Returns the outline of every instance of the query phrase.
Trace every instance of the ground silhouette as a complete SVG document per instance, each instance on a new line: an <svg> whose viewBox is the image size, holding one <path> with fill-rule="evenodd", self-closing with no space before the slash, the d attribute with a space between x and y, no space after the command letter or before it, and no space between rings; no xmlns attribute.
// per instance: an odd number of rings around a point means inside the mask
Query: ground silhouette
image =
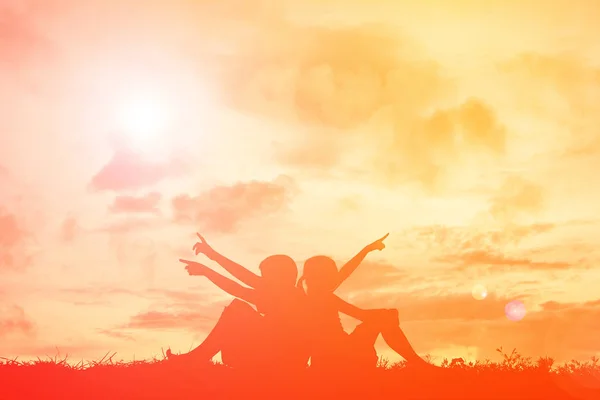
<svg viewBox="0 0 600 400"><path fill-rule="evenodd" d="M223 398L248 399L381 399L385 398L418 399L573 399L588 400L600 398L600 365L598 357L586 362L575 361L554 367L551 359L541 358L535 362L514 352L505 356L502 362L489 362L465 363L461 360L445 361L436 376L421 374L403 363L391 365L382 362L378 367L354 376L343 374L323 375L308 368L297 374L265 374L259 369L243 373L220 364L206 365L189 368L165 359L130 362L116 362L109 353L101 361L72 363L66 357L28 362L0 359L0 372L1 382L0 399L146 399L167 398L174 399Z"/></svg>

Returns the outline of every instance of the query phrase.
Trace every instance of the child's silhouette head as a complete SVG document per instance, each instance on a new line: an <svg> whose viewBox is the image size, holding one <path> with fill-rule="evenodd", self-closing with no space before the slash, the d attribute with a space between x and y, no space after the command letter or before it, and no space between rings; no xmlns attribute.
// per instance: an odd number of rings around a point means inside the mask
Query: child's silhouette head
<svg viewBox="0 0 600 400"><path fill-rule="evenodd" d="M314 256L305 261L303 275L301 281L305 281L308 293L320 293L333 291L337 284L339 279L337 266L334 260L326 256Z"/></svg>
<svg viewBox="0 0 600 400"><path fill-rule="evenodd" d="M266 284L271 287L280 287L295 286L298 275L298 269L294 260L290 256L278 254L279 255L273 255L266 258L260 263L259 268L263 279Z"/></svg>

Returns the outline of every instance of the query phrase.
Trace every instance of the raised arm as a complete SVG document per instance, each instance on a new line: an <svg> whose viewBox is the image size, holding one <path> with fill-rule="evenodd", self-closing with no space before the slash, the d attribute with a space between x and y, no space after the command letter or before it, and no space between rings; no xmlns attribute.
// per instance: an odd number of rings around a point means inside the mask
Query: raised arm
<svg viewBox="0 0 600 400"><path fill-rule="evenodd" d="M216 262L237 279L243 283L255 289L260 283L261 277L239 264L227 258L214 250L198 232L197 234L200 240L192 247L196 254L203 253L210 259Z"/></svg>
<svg viewBox="0 0 600 400"><path fill-rule="evenodd" d="M338 311L361 321L368 319L369 312L356 306L349 303L335 295L333 295L335 299L336 304Z"/></svg>
<svg viewBox="0 0 600 400"><path fill-rule="evenodd" d="M253 304L256 304L256 298L254 289L245 287L230 279L214 271L205 265L192 261L182 259L178 260L186 265L185 269L188 271L188 275L197 276L205 276L218 287L229 294L237 298L239 298Z"/></svg>
<svg viewBox="0 0 600 400"><path fill-rule="evenodd" d="M396 311L392 309L362 309L352 304L351 304L335 295L333 295L335 300L338 311L361 321L374 320L379 320L387 318L396 314Z"/></svg>
<svg viewBox="0 0 600 400"><path fill-rule="evenodd" d="M389 233L381 238L363 248L362 250L349 261L343 265L339 272L339 279L336 286L334 290L338 288L341 284L344 281L355 271L369 253L375 250L383 250L385 247L384 240L388 237Z"/></svg>

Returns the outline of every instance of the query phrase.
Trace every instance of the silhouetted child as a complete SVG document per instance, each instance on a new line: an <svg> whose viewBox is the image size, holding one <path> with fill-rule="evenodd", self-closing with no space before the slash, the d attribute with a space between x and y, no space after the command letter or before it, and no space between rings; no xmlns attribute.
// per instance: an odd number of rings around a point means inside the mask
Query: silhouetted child
<svg viewBox="0 0 600 400"><path fill-rule="evenodd" d="M268 368L275 365L279 368L300 368L306 365L308 359L307 340L303 331L306 312L303 293L295 288L297 269L295 262L289 257L284 255L273 255L260 262L260 269L263 276L254 281L255 288L243 286L199 263L183 260L187 265L186 269L190 275L206 277L223 290L236 298L223 312L214 328L200 345L188 353L175 357L180 359L184 357L195 362L207 362L220 351L225 364L238 368ZM250 304L255 305L264 316L260 315ZM168 358L175 358L169 351Z"/></svg>
<svg viewBox="0 0 600 400"><path fill-rule="evenodd" d="M333 370L343 367L363 368L376 366L378 359L374 346L376 340L380 332L388 345L412 365L425 366L429 365L415 352L399 326L398 312L394 309L362 309L343 300L334 294L333 290L339 285L339 274L334 260L325 256L316 256L306 260L304 267L304 273L298 284L301 288L305 284L310 317L311 345L311 368ZM339 316L340 312L362 321L349 335L344 331Z"/></svg>

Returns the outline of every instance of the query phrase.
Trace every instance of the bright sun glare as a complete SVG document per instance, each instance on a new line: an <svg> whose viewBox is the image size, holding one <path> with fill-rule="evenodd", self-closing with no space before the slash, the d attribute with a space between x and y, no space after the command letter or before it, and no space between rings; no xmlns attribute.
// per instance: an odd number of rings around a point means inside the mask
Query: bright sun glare
<svg viewBox="0 0 600 400"><path fill-rule="evenodd" d="M119 128L137 148L139 146L144 147L153 143L163 134L168 127L170 117L170 113L167 105L160 101L158 96L154 97L148 95L132 97L128 99L120 105L117 111L117 116Z"/></svg>

